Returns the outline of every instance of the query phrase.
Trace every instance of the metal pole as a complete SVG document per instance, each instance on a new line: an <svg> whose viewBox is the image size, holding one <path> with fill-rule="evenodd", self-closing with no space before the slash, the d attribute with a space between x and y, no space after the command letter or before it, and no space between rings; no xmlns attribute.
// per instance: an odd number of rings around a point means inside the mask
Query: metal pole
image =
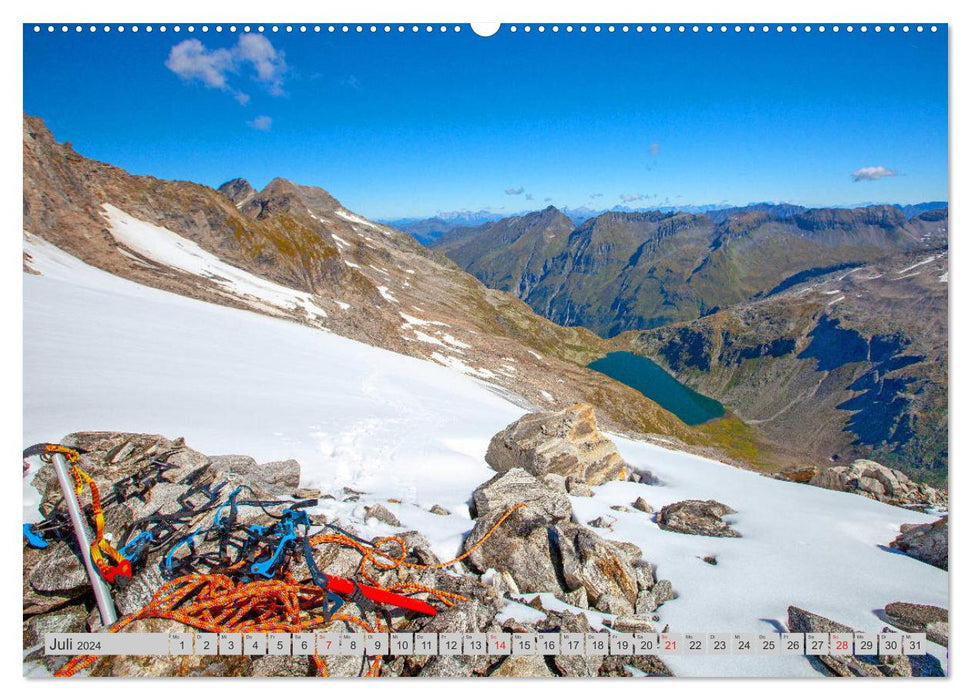
<svg viewBox="0 0 971 700"><path fill-rule="evenodd" d="M87 574L91 583L103 625L107 627L117 621L117 614L110 591L91 558L91 537L89 533L87 524L75 495L73 481L68 472L67 462L61 453L53 453L53 464L64 498L65 503L76 535Z"/></svg>

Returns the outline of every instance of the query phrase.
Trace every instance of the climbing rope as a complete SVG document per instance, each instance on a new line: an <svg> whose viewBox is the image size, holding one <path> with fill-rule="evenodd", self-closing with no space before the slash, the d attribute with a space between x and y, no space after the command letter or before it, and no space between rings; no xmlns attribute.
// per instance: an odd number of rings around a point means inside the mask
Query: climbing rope
<svg viewBox="0 0 971 700"><path fill-rule="evenodd" d="M392 632L392 625L377 618L373 624L361 617L341 612L329 615L317 612L325 610L327 591L322 586L299 584L288 571L281 579L242 582L224 574L190 574L165 583L155 594L151 602L139 611L120 620L109 628L109 632L119 632L137 620L153 618L171 619L193 628L209 632L249 633L300 632L314 629L332 621L339 621L367 632ZM438 564L426 565L405 561L406 548L402 539L395 536L383 538L371 545L343 533L318 535L309 540L310 545L329 543L352 547L362 554L360 574L373 584L373 589L391 594L426 593L450 607L457 601L467 601L468 597L414 583L399 583L383 589L365 567L368 561L381 570L408 568L424 570L442 569L465 559L482 546L514 512L527 504L519 503L505 513L478 542L454 559ZM96 662L97 656L77 656L54 674L59 677L72 676ZM314 653L313 660L319 675L326 676L329 671L325 660ZM378 676L381 657L374 657L369 664L365 677ZM401 549L397 558L380 549L385 542L395 542ZM241 568L245 562L238 562L235 568ZM330 581L344 581L329 576Z"/></svg>
<svg viewBox="0 0 971 700"><path fill-rule="evenodd" d="M226 484L194 484L202 470L198 470L181 482L191 487L177 499L180 509L170 514L149 516L130 524L121 540L124 544L117 550L105 539L103 503L95 481L79 467L81 450L45 443L26 450L24 456L39 455L48 462L55 453L63 454L69 463L79 498L86 485L91 493L91 514L97 532L90 551L102 577L111 584L133 574L131 566L149 552L168 547L158 566L166 581L144 608L110 625L109 632L119 632L138 620L153 618L174 620L195 629L218 633L304 632L338 620L349 629L384 632L393 631L391 615L384 606L435 616L437 609L413 596L423 595L449 608L469 597L401 579L401 570L441 570L465 559L482 546L515 511L527 504L517 504L499 518L479 541L456 558L435 565L407 561L409 551L403 538L394 535L368 542L330 523L322 525L329 531L311 535L311 520L305 509L318 501L240 499L247 486L236 487L224 500L220 494ZM361 555L358 572L367 585L323 573L314 559L314 547L328 544L354 549ZM124 499L133 491L142 498L155 483L167 480L163 473L174 466L155 459L148 469L115 483L113 497ZM56 512L43 524L23 528L30 545L47 547L43 534L63 534L64 526ZM238 522L239 508L245 506L258 508L273 521L271 525L243 525ZM73 658L54 675L71 676L95 663L97 656L81 656ZM312 583L302 583L293 576L295 562L304 559ZM212 524L184 533L190 523L213 511ZM382 587L378 576L398 569L399 581ZM378 676L381 657L371 659L366 676ZM329 675L325 659L312 656L319 675ZM361 616L345 612L348 603L359 608ZM209 551L198 551L203 544L209 545ZM279 514L272 510L285 505Z"/></svg>

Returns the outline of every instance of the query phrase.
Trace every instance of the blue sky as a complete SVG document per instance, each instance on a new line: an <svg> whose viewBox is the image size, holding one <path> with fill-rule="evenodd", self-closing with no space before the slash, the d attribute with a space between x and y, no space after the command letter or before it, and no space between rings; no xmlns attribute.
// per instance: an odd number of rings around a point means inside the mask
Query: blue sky
<svg viewBox="0 0 971 700"><path fill-rule="evenodd" d="M58 140L71 141L80 153L143 174L215 185L242 176L259 189L275 176L326 188L347 207L372 218L430 215L440 211L488 209L511 213L550 205L598 208L785 201L813 206L947 199L947 31L804 33L687 33L501 32L489 39L463 32L294 33L188 32L34 33L31 24L24 28L24 110L45 119Z"/></svg>

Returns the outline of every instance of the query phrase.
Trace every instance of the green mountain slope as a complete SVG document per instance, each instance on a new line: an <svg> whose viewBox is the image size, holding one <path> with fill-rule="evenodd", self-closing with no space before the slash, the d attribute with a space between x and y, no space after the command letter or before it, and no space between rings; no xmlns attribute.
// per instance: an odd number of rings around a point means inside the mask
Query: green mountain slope
<svg viewBox="0 0 971 700"><path fill-rule="evenodd" d="M516 294L537 312L562 325L588 327L606 338L627 330L649 329L676 322L691 320L770 292L794 277L879 260L902 252L932 247L942 240L937 224L916 217L909 222L900 209L888 205L856 209L804 209L737 210L718 223L702 214L647 212L602 214L574 228L567 217L553 208L467 230L455 230L432 246L489 286Z"/></svg>
<svg viewBox="0 0 971 700"><path fill-rule="evenodd" d="M947 301L948 255L945 247L930 251L902 254L876 263L826 275L793 286L776 294L698 319L645 331L625 333L617 339L626 348L655 360L697 391L721 400L753 427L780 444L796 445L819 460L867 457L897 468L938 486L946 479L948 463L947 391L948 355Z"/></svg>

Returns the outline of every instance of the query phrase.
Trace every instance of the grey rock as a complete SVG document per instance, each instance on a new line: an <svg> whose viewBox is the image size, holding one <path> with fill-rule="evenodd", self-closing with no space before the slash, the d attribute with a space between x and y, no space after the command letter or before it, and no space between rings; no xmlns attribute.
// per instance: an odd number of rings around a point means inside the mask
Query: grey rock
<svg viewBox="0 0 971 700"><path fill-rule="evenodd" d="M567 484L567 479L561 474L550 473L542 476L541 480L545 485L554 490L568 493Z"/></svg>
<svg viewBox="0 0 971 700"><path fill-rule="evenodd" d="M574 475L569 475L565 481L566 491L571 495L579 497L591 497L593 494L591 487L582 479Z"/></svg>
<svg viewBox="0 0 971 700"><path fill-rule="evenodd" d="M654 511L653 507L642 497L638 497L633 504L633 508L649 514L653 513Z"/></svg>
<svg viewBox="0 0 971 700"><path fill-rule="evenodd" d="M929 640L944 646L948 646L948 636L949 619L948 610L935 606L901 602L889 603L885 608L885 612L889 621L895 626L907 632L918 633L926 633Z"/></svg>
<svg viewBox="0 0 971 700"><path fill-rule="evenodd" d="M602 435L597 426L592 405L578 404L560 411L527 414L492 437L486 457L487 463L501 473L519 467L538 477L553 473L567 477L572 475L591 485L598 485L610 480L626 478L630 470L611 441Z"/></svg>
<svg viewBox="0 0 971 700"><path fill-rule="evenodd" d="M674 675L659 657L650 655L643 655L643 656L621 657L626 665L636 668L650 677L671 677Z"/></svg>
<svg viewBox="0 0 971 700"><path fill-rule="evenodd" d="M596 610L609 614L621 616L630 614L635 611L629 600L620 596L609 593L605 593L597 599L594 606Z"/></svg>
<svg viewBox="0 0 971 700"><path fill-rule="evenodd" d="M789 606L787 610L788 620L787 626L790 632L808 633L812 632L823 633L841 633L854 632L852 628L795 606Z"/></svg>
<svg viewBox="0 0 971 700"><path fill-rule="evenodd" d="M642 558L643 552L640 547L632 543L628 542L610 540L609 544L624 553L630 563L634 564Z"/></svg>
<svg viewBox="0 0 971 700"><path fill-rule="evenodd" d="M311 657L305 656L268 656L256 657L252 664L252 676L257 677L303 677L316 675L316 670L311 661Z"/></svg>
<svg viewBox="0 0 971 700"><path fill-rule="evenodd" d="M623 616L619 616L614 620L613 629L618 632L625 633L633 633L644 632L651 633L655 632L655 628L650 618L645 616L637 615L627 615Z"/></svg>
<svg viewBox="0 0 971 700"><path fill-rule="evenodd" d="M488 675L495 677L547 678L557 676L550 669L543 656L509 656Z"/></svg>
<svg viewBox="0 0 971 700"><path fill-rule="evenodd" d="M886 502L898 505L943 505L947 502L946 493L912 481L899 470L891 469L871 460L859 459L848 465L831 466L816 470L808 480L809 484L828 489L855 493Z"/></svg>
<svg viewBox="0 0 971 700"><path fill-rule="evenodd" d="M612 527L616 520L607 518L603 516L599 516L594 519L587 522L587 524L591 527L602 529L608 529Z"/></svg>
<svg viewBox="0 0 971 700"><path fill-rule="evenodd" d="M653 612L664 603L675 598L675 595L670 581L661 579L649 589L642 589L638 594L635 604L635 610L638 615L645 615Z"/></svg>
<svg viewBox="0 0 971 700"><path fill-rule="evenodd" d="M500 515L519 503L525 503L528 510L553 522L568 520L572 517L572 507L566 494L551 489L536 478L522 469L515 468L498 475L478 487L473 494L473 503L478 517Z"/></svg>
<svg viewBox="0 0 971 700"><path fill-rule="evenodd" d="M519 586L510 572L506 571L502 571L493 576L490 584L494 590L497 596L502 597L509 595L517 595L521 593Z"/></svg>
<svg viewBox="0 0 971 700"><path fill-rule="evenodd" d="M394 527L401 527L402 525L396 516L382 504L378 503L371 506L365 507L365 520L374 519Z"/></svg>
<svg viewBox="0 0 971 700"><path fill-rule="evenodd" d="M301 470L299 462L293 458L287 460L267 462L258 466L256 477L265 484L284 490L290 490L299 488Z"/></svg>
<svg viewBox="0 0 971 700"><path fill-rule="evenodd" d="M899 550L919 560L942 569L948 570L948 517L946 516L931 524L911 525L901 526L901 534L889 546Z"/></svg>
<svg viewBox="0 0 971 700"><path fill-rule="evenodd" d="M551 548L550 519L545 511L528 507L514 511L498 530L466 559L467 563L482 573L490 568L511 573L522 591L562 591L554 561L554 553ZM463 548L467 550L484 538L505 511L495 510L479 518L465 541Z"/></svg>
<svg viewBox="0 0 971 700"><path fill-rule="evenodd" d="M438 515L451 515L451 512L445 508L435 503L429 510L430 513Z"/></svg>
<svg viewBox="0 0 971 700"><path fill-rule="evenodd" d="M222 455L211 457L211 465L213 469L223 472L244 476L259 483L272 493L291 492L300 486L300 465L295 459L268 462L260 465L252 457L241 455Z"/></svg>
<svg viewBox="0 0 971 700"><path fill-rule="evenodd" d="M230 472L245 475L254 475L259 466L255 459L249 456L241 455L218 455L210 457L210 463L213 468L223 472Z"/></svg>
<svg viewBox="0 0 971 700"><path fill-rule="evenodd" d="M631 513L635 512L634 509L626 505L615 505L611 506L611 509L620 512L627 513Z"/></svg>
<svg viewBox="0 0 971 700"><path fill-rule="evenodd" d="M575 607L584 608L589 608L589 601L586 590L585 588L581 587L572 591L556 594L556 597L566 603Z"/></svg>
<svg viewBox="0 0 971 700"><path fill-rule="evenodd" d="M163 514L175 512L181 508L177 500L189 489L186 485L161 482L152 487L145 502L141 502L137 499L129 499L133 512L133 519L141 519L157 513Z"/></svg>
<svg viewBox="0 0 971 700"><path fill-rule="evenodd" d="M31 587L39 593L58 595L70 599L87 593L90 589L85 568L79 554L62 541L50 545L45 554L29 573L28 579Z"/></svg>
<svg viewBox="0 0 971 700"><path fill-rule="evenodd" d="M638 589L641 590L650 589L655 585L654 568L649 562L641 561L633 563Z"/></svg>
<svg viewBox="0 0 971 700"><path fill-rule="evenodd" d="M725 515L736 512L726 505L713 500L702 501L698 500L686 500L663 507L658 514L656 520L658 526L665 530L687 534L720 537L740 537L740 534L726 524L721 518Z"/></svg>
<svg viewBox="0 0 971 700"><path fill-rule="evenodd" d="M132 614L145 607L165 582L158 567L158 557L150 565L136 566L134 575L127 585L117 588L114 595L116 606L120 615L125 616Z"/></svg>
<svg viewBox="0 0 971 700"><path fill-rule="evenodd" d="M610 604L617 614L628 614L634 612L633 606L637 596L637 577L633 567L624 553L587 528L571 524L562 524L559 529L558 546L563 580L571 590L581 587L585 589L590 600L599 601L603 595L614 596L617 600L610 599Z"/></svg>
<svg viewBox="0 0 971 700"><path fill-rule="evenodd" d="M561 676L574 677L596 677L604 658L603 656L577 656L560 654L551 658L551 662ZM592 631L586 616L582 614L577 615L567 612L560 612L555 614L549 613L546 623L540 623L539 628L545 631L558 631L562 633L584 633Z"/></svg>

